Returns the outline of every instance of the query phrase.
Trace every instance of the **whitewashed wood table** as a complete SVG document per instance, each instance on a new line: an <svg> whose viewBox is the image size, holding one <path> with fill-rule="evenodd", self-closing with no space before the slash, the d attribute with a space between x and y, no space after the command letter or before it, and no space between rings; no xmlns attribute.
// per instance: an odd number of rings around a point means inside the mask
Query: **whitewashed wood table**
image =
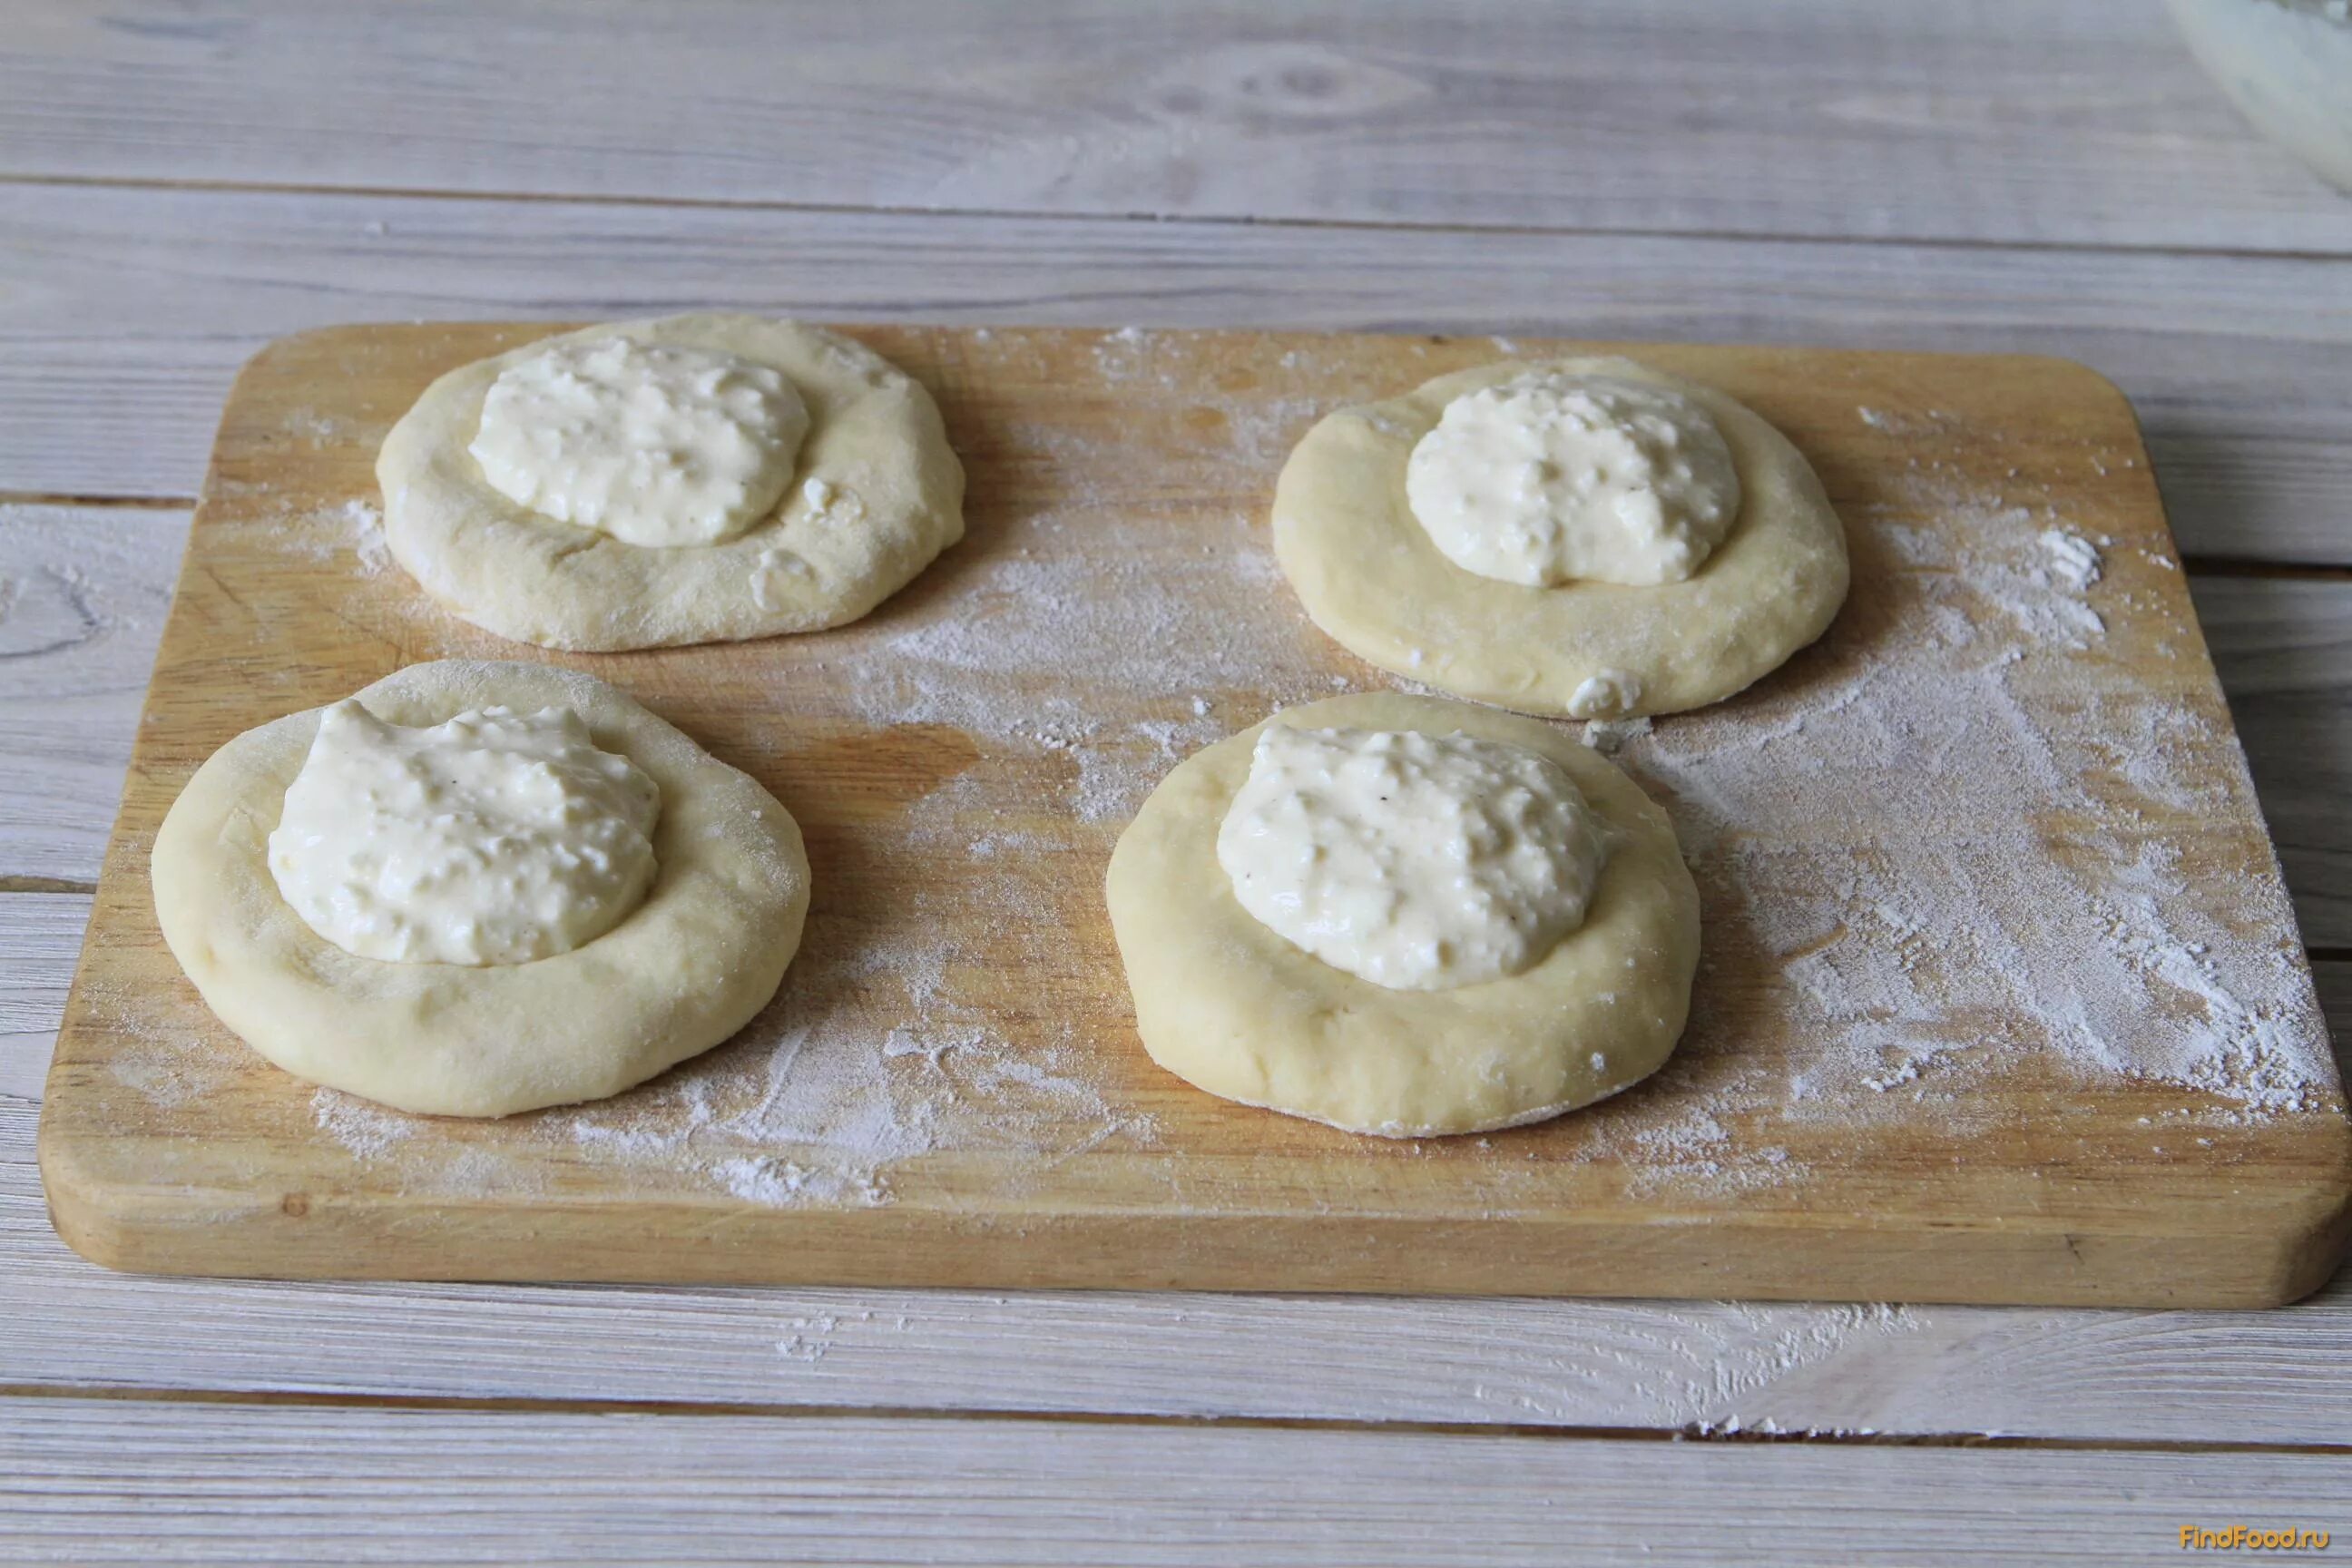
<svg viewBox="0 0 2352 1568"><path fill-rule="evenodd" d="M0 1562L2120 1562L2176 1559L2181 1525L2352 1528L2352 1287L2269 1314L800 1290L267 1285L116 1277L69 1256L47 1227L31 1152L44 1069L210 430L232 369L267 338L323 322L420 317L599 317L708 305L862 320L1410 329L2052 352L2092 363L2134 396L2338 1031L2352 1005L2352 207L2240 125L2155 12L2099 0L1437 5L785 5L698 0L652 6L12 0L0 30Z"/></svg>

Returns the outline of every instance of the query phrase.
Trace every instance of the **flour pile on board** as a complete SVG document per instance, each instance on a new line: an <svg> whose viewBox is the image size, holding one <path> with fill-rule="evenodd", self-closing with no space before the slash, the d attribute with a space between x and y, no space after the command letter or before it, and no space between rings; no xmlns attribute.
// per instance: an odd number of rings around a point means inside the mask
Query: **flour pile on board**
<svg viewBox="0 0 2352 1568"><path fill-rule="evenodd" d="M2099 580L2104 566L2100 547L2079 534L2062 528L2044 529L2039 538L2050 563L2044 570L2049 579L2077 594L2084 594Z"/></svg>

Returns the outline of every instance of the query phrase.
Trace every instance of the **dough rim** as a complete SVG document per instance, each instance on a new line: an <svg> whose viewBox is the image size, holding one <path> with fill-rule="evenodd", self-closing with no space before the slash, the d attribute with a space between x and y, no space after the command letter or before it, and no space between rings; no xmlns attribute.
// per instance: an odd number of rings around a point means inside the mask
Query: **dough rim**
<svg viewBox="0 0 2352 1568"><path fill-rule="evenodd" d="M320 708L251 729L221 747L192 775L158 830L150 873L164 941L214 1015L267 1059L298 1077L413 1112L486 1118L612 1096L728 1039L772 999L800 942L811 887L799 826L769 791L614 688L579 673L523 662L447 660L411 666L353 694L371 711L397 724L429 724L489 703L532 709L562 702L579 710L599 747L625 754L661 786L664 805L655 830L656 879L639 906L605 934L567 952L521 964L481 967L370 960L346 952L315 933L279 895L267 864L267 837L318 729Z"/></svg>
<svg viewBox="0 0 2352 1568"><path fill-rule="evenodd" d="M1278 478L1272 518L1276 555L1311 620L1352 653L1386 670L1474 700L1546 716L1628 717L1684 711L1726 699L1769 674L1827 629L1845 598L1851 575L1843 529L1810 463L1776 428L1730 395L1617 356L1493 363L1436 378L1395 399L1342 409L1319 421L1296 447ZM1731 449L1743 492L1739 515L1698 572L1684 582L1633 587L1589 580L1546 589L1488 579L1458 566L1437 548L1409 509L1403 482L1410 452L1454 397L1535 370L1614 376L1662 386L1694 399L1712 416ZM1571 713L1571 699L1585 680L1622 671L1640 680L1640 696L1620 713Z"/></svg>
<svg viewBox="0 0 2352 1568"><path fill-rule="evenodd" d="M376 461L389 552L450 614L509 639L552 648L605 651L740 640L840 626L866 615L962 537L964 476L932 395L905 373L855 340L803 323L740 314L690 314L598 325L536 339L438 376L386 435ZM488 485L468 449L489 387L507 366L553 343L614 338L730 353L781 371L800 395L810 416L783 501L772 514L731 538L702 546L646 547L530 511ZM827 522L803 495L811 478L856 496L864 512L854 523ZM766 572L764 605L753 585L771 550L811 563L816 575Z"/></svg>
<svg viewBox="0 0 2352 1568"><path fill-rule="evenodd" d="M1362 1133L1408 1139L1497 1131L1585 1106L1642 1081L1666 1061L1685 1025L1699 948L1698 895L1665 814L1616 767L1558 726L1447 700L1379 692L1334 698L1281 710L1264 723L1457 733L1528 747L1557 762L1622 837L1596 886L1585 925L1518 976L1438 992L1393 992L1322 963L1259 923L1240 906L1214 857L1215 832L1244 778L1261 723L1193 754L1163 779L1115 846L1105 895L1146 1050L1159 1065L1214 1096ZM1475 1039L1495 1071L1446 1043Z"/></svg>

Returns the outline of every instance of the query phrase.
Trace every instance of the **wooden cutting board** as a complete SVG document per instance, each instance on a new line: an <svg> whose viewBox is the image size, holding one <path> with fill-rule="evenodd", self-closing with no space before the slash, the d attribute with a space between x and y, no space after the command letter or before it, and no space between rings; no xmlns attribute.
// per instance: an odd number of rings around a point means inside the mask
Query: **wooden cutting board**
<svg viewBox="0 0 2352 1568"><path fill-rule="evenodd" d="M1740 396L1789 435L1818 467L1853 536L1853 596L1823 642L1739 699L1635 734L1594 732L1675 815L1705 900L1706 953L1689 1032L1665 1072L1604 1106L1508 1134L1392 1144L1219 1102L1158 1071L1139 1047L1099 891L1110 844L1151 783L1181 756L1291 700L1398 683L1345 655L1307 623L1271 560L1265 510L1287 447L1322 412L1498 356L1591 352L1590 343L1257 333L868 329L858 334L934 389L971 475L970 537L864 623L829 634L673 651L569 658L505 644L439 614L383 556L371 461L384 430L436 374L554 328L448 324L338 328L275 343L236 382L194 525L48 1088L39 1153L57 1227L86 1257L125 1269L239 1275L1820 1298L2231 1306L2283 1302L2314 1288L2343 1252L2352 1137L2293 921L2126 402L2088 370L2052 360L1643 344L1630 353ZM408 662L456 655L549 658L614 681L771 786L804 825L817 882L806 942L776 1003L735 1041L615 1101L482 1122L410 1118L299 1082L263 1063L212 1019L157 936L146 875L154 827L200 759L248 726L339 698Z"/></svg>

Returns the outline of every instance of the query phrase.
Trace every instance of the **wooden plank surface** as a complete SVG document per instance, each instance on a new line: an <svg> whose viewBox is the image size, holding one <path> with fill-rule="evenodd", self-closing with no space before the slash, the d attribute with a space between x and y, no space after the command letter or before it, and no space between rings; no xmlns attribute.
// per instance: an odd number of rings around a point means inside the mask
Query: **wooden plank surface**
<svg viewBox="0 0 2352 1568"><path fill-rule="evenodd" d="M0 952L7 961L0 969L0 1097L33 1104L40 1098L75 960L79 952L89 916L89 898L79 894L0 892Z"/></svg>
<svg viewBox="0 0 2352 1568"><path fill-rule="evenodd" d="M236 365L271 336L340 321L485 317L591 318L725 307L836 320L1441 331L2065 354L2109 374L2134 398L2183 550L2225 556L2352 563L2342 497L2352 492L2352 452L2339 437L2352 409L2352 270L2334 258L2235 257L1635 237L1167 224L0 185L0 493L192 496Z"/></svg>
<svg viewBox="0 0 2352 1568"><path fill-rule="evenodd" d="M2200 619L2222 677L2289 884L2297 889L2298 913L2307 942L2326 948L2352 948L2352 578L2318 581L2252 578L2210 578L2192 582Z"/></svg>
<svg viewBox="0 0 2352 1568"><path fill-rule="evenodd" d="M1489 1566L1499 1563L1931 1565L1956 1562L2116 1565L2179 1561L2181 1526L2339 1529L2352 1498L2352 1464L2341 1456L2255 1452L2188 1454L1770 1443L1721 1444L1087 1423L323 1408L173 1403L0 1399L0 1535L34 1532L79 1564L226 1560L247 1564L428 1560L439 1563L766 1563L1165 1564L1187 1562Z"/></svg>
<svg viewBox="0 0 2352 1568"><path fill-rule="evenodd" d="M2352 1446L2352 1384L2312 1372L2352 1352L2352 1283L2339 1281L2304 1305L2263 1314L1688 1303L919 1291L202 1283L107 1274L71 1256L51 1232L33 1164L33 1101L0 1089L0 1386L231 1389L383 1398L420 1397L1322 1419L1363 1422L1932 1435L1990 1433L2083 1441L2262 1442L2289 1432L2301 1443ZM0 895L0 949L29 956L0 977L0 1086L37 1079L48 1054L35 1027L55 1028L88 900L50 895ZM2352 1047L2352 962L2317 965L2343 1051ZM190 1294L202 1295L212 1332L189 1333Z"/></svg>
<svg viewBox="0 0 2352 1568"><path fill-rule="evenodd" d="M1812 454L1856 541L1857 607L1820 647L1739 703L1674 721L1632 764L1675 809L1710 903L1709 968L1681 1055L1655 1086L1594 1111L1490 1140L1381 1145L1215 1103L1150 1070L1136 1049L1097 898L1109 837L1172 758L1282 702L1364 679L1280 600L1256 519L1283 454L1316 409L1493 355L1491 342L1286 335L880 331L877 344L935 387L971 473L973 538L883 615L831 636L574 661L614 675L775 787L803 817L824 889L785 1000L726 1053L616 1105L479 1125L410 1121L311 1091L234 1049L154 937L142 864L152 826L190 768L230 734L425 657L513 652L425 607L366 537L375 439L434 374L518 338L515 329L354 329L283 342L239 382L170 626L45 1117L42 1166L68 1239L118 1267L221 1273L1713 1294L2231 1304L2292 1299L2334 1268L2352 1148L2308 983L2276 966L2286 912L2126 406L2097 379L2060 363L1653 347L1640 352L1742 395ZM2045 773L2048 793L1989 803L1960 787L1924 799L1865 760L1930 692L1981 767ZM1915 878L1962 921L1947 943L2032 942L1981 954L2023 989L1994 994L1907 952ZM1853 756L1834 822L1773 805L1814 773L1773 773L1773 741L1802 731L1809 756ZM2063 514L2106 544L2098 605L2052 583L2042 530ZM2039 858L2074 867L2063 889L1996 892ZM821 1184L779 1199L754 1178L784 1161ZM1899 962L1906 1000L1874 1001L1878 963Z"/></svg>
<svg viewBox="0 0 2352 1568"><path fill-rule="evenodd" d="M0 506L0 879L91 881L105 842L186 533L187 512Z"/></svg>
<svg viewBox="0 0 2352 1568"><path fill-rule="evenodd" d="M2352 211L2241 122L2193 64L2158 6L2063 0L1890 6L1864 0L1722 6L1699 0L1461 4L1136 6L1103 0L989 7L897 0L832 8L705 0L569 13L522 1L316 5L18 0L0 47L0 174L969 211L1328 221L2323 251L2352 249Z"/></svg>

